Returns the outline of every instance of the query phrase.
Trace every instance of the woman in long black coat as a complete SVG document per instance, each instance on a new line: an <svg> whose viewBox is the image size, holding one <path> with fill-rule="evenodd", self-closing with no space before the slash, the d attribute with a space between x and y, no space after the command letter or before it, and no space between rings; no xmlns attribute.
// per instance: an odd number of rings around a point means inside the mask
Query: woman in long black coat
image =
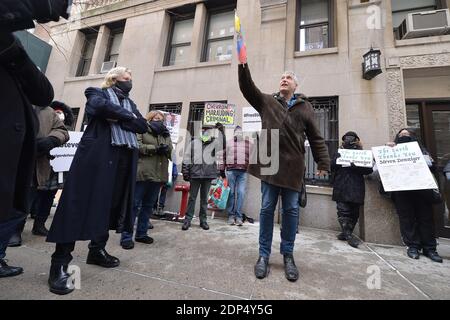
<svg viewBox="0 0 450 320"><path fill-rule="evenodd" d="M338 240L347 241L350 246L358 247L359 242L356 238L352 236L353 231L359 219L360 206L364 204L365 192L365 187L364 176L372 173L374 169L365 167L357 167L352 162L350 166L342 166L335 163L340 155L337 153L332 162L331 166L333 181L333 194L332 198L337 204L337 209L338 221L343 231L338 236ZM343 143L341 148L348 149L361 150L362 146L360 139L355 132L349 131L342 138Z"/></svg>
<svg viewBox="0 0 450 320"><path fill-rule="evenodd" d="M121 261L107 253L105 249L109 230L132 232L132 202L136 177L138 150L136 133L145 133L148 125L128 95L132 85L130 71L122 66L111 70L105 78L102 88L89 88L84 92L87 98L86 109L89 121L74 158L46 241L56 243L56 249L52 257L49 281L50 291L57 294L66 294L73 291L67 272L68 265L72 259L71 253L77 240L90 240L87 263L109 268L118 266Z"/></svg>

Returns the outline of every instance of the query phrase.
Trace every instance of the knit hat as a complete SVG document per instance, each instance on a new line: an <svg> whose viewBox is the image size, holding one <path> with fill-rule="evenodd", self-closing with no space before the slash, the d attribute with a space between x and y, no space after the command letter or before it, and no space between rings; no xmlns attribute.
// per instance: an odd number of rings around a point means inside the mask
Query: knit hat
<svg viewBox="0 0 450 320"><path fill-rule="evenodd" d="M348 136L352 136L359 140L360 140L359 136L354 132L353 131L349 131L342 136L342 141L344 141L345 137Z"/></svg>

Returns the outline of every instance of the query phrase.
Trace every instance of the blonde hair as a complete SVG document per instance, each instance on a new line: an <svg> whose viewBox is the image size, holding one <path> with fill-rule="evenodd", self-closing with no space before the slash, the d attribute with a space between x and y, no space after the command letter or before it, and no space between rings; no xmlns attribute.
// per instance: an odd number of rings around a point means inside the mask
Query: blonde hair
<svg viewBox="0 0 450 320"><path fill-rule="evenodd" d="M105 77L103 82L101 86L102 89L110 88L112 86L116 83L116 79L122 75L128 72L131 76L131 70L125 67L117 67L110 70Z"/></svg>
<svg viewBox="0 0 450 320"><path fill-rule="evenodd" d="M149 112L146 116L147 121L152 121L153 119L156 115L160 115L165 119L164 113L158 110L153 110Z"/></svg>

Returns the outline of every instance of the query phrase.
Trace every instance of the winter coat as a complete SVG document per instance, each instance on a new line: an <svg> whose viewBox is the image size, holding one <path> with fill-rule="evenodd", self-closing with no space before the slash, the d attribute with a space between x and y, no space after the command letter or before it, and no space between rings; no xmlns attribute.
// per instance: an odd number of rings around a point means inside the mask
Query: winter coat
<svg viewBox="0 0 450 320"><path fill-rule="evenodd" d="M130 100L133 111L132 113L121 106L115 104L110 101L107 91L97 88L87 88L85 94L87 99L86 106L86 111L89 121L76 152L47 238L47 242L66 243L81 240L91 240L101 236L109 229L119 232L125 231L132 232L132 197L134 193L138 155L138 149L132 149L132 164L129 170L127 185L128 192L124 193L121 200L123 204L121 212L116 215L111 215L111 208L119 153L124 147L111 146L111 130L109 121L116 120L122 128L135 133L147 133L147 124L134 103Z"/></svg>
<svg viewBox="0 0 450 320"><path fill-rule="evenodd" d="M368 175L374 172L372 168L352 166L346 167L336 164L337 159L339 155L336 153L331 164L331 169L333 180L333 191L332 200L338 202L348 202L358 204L364 204L365 192L365 186L364 175Z"/></svg>
<svg viewBox="0 0 450 320"><path fill-rule="evenodd" d="M35 142L38 126L36 117L33 111L32 104L41 107L49 105L53 99L54 92L51 84L29 58L21 46L17 42L6 50L0 49L0 86L2 94L0 113L0 135L2 142L2 154L0 158L0 223L13 219L24 217L28 211L28 194L32 178L35 160ZM4 5L3 0L0 5L0 21L5 18Z"/></svg>
<svg viewBox="0 0 450 320"><path fill-rule="evenodd" d="M251 159L248 169L249 173L265 182L276 186L293 190L300 193L305 169L305 140L308 139L314 159L317 163L318 170L328 171L330 166L330 159L327 147L315 121L313 106L302 96L299 96L294 105L288 109L287 102L278 94L264 94L254 84L247 64L239 66L239 84L241 91L246 99L260 114L262 122L262 130L268 134L259 134L258 146L252 150ZM271 161L266 165L259 157L260 147L264 146L268 151L260 151L265 158L269 154L278 154L271 151L271 137L273 128L279 131L278 165ZM273 168L267 170L272 164Z"/></svg>
<svg viewBox="0 0 450 320"><path fill-rule="evenodd" d="M149 127L147 133L138 135L139 151L138 167L137 172L137 181L149 181L165 183L168 181L168 166L173 148L170 136L165 137L161 135L154 135L151 128ZM166 155L160 155L156 154L156 147L161 144L166 144L170 147Z"/></svg>
<svg viewBox="0 0 450 320"><path fill-rule="evenodd" d="M242 170L246 171L248 168L250 156L251 142L247 139L240 139L240 140L236 137L234 137L233 140L227 141L225 152L224 152L222 161L224 169L229 170Z"/></svg>
<svg viewBox="0 0 450 320"><path fill-rule="evenodd" d="M209 141L205 142L198 138L194 138L188 146L185 152L182 165L182 174L185 179L216 179L220 174L216 161L216 152L223 152L223 146L220 144L218 139L212 138Z"/></svg>
<svg viewBox="0 0 450 320"><path fill-rule="evenodd" d="M63 122L54 111L51 107L47 107L42 109L38 108L35 109L39 122L39 130L37 138L54 137L58 139L60 143L59 146L63 145L65 143L69 140L69 136L68 131L65 126ZM36 158L36 179L38 188L43 186L47 183L50 178L52 171L48 154L40 156Z"/></svg>

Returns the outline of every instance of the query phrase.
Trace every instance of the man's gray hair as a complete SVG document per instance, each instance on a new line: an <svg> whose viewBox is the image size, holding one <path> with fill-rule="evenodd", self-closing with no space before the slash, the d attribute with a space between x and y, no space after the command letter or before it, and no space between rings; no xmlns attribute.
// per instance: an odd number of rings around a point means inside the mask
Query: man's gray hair
<svg viewBox="0 0 450 320"><path fill-rule="evenodd" d="M282 76L286 75L290 75L293 79L297 86L299 85L299 81L297 75L292 71L285 71L282 75Z"/></svg>

